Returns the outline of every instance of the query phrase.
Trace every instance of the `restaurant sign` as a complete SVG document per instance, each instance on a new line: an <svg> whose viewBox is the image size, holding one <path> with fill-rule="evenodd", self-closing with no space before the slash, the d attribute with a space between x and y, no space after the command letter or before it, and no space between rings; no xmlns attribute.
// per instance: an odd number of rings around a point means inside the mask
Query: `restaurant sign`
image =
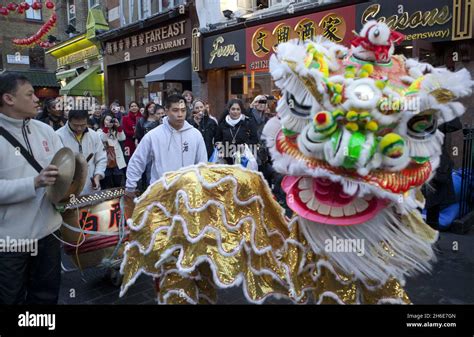
<svg viewBox="0 0 474 337"><path fill-rule="evenodd" d="M355 6L349 6L327 11L319 12L308 15L302 16L246 29L246 40L248 44L247 53L247 71L268 71L269 65L269 61L271 54L275 52L276 46L280 43L286 42L292 39L297 39L304 40L313 39L316 35L321 35L335 42L348 45L353 36L352 31L355 25Z"/></svg>
<svg viewBox="0 0 474 337"><path fill-rule="evenodd" d="M92 46L87 48L86 48L77 52L72 53L63 57L58 58L57 62L58 66L58 68L67 65L83 61L87 59L95 57L99 55L99 51L97 47L96 46Z"/></svg>
<svg viewBox="0 0 474 337"><path fill-rule="evenodd" d="M205 69L221 68L241 65L245 64L246 57L245 52L246 52L245 45L245 30L239 30L223 34L208 37L204 39L204 65Z"/></svg>
<svg viewBox="0 0 474 337"><path fill-rule="evenodd" d="M401 0L397 1L387 0L379 0L370 3L366 3L357 5L357 18L356 29L360 30L365 23L370 20L375 20L385 22L393 29L405 34L405 41L420 40L424 40L434 42L472 38L473 20L474 6L470 5L470 0L438 0L435 2L431 0Z"/></svg>
<svg viewBox="0 0 474 337"><path fill-rule="evenodd" d="M154 55L172 52L188 48L191 48L191 26L189 20L183 20L138 33L134 35L124 37L120 39L105 42L105 53L108 64L113 64L130 61Z"/></svg>

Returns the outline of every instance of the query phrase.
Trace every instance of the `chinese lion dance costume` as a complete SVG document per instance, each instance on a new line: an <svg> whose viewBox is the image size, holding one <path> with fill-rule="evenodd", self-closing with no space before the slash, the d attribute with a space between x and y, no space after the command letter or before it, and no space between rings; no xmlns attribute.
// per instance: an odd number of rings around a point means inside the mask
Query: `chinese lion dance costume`
<svg viewBox="0 0 474 337"><path fill-rule="evenodd" d="M278 118L270 119L263 132L272 155L275 170L284 175L282 186L286 194L288 206L294 211L292 219L285 218L284 211L276 201L262 175L238 166L202 164L166 174L137 199L132 218L128 222L131 232L121 268L124 278L121 291L122 296L142 272L156 279L158 303L215 303L217 290L241 285L245 298L252 303L262 303L269 297L286 298L296 303L329 303L354 304L411 303L403 288L407 276L429 271L435 256L432 246L438 234L424 222L419 211L425 203L420 188L432 178L438 165L444 136L438 129L439 125L462 115L466 109L457 99L471 94L473 83L467 70L453 72L393 54L394 45L404 37L390 30L385 24L372 21L366 24L349 49L320 37L313 41L281 43L270 60L271 75L283 94L277 105ZM350 242L361 239L364 251L341 251L330 242Z"/></svg>

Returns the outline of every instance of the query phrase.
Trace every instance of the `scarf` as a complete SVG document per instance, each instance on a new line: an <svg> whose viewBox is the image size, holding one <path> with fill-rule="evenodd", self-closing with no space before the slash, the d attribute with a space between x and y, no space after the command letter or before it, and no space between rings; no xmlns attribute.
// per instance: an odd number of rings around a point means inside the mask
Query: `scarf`
<svg viewBox="0 0 474 337"><path fill-rule="evenodd" d="M233 127L235 127L240 121L245 119L245 115L243 114L241 114L240 118L235 120L230 117L230 115L227 115L225 119L228 124Z"/></svg>

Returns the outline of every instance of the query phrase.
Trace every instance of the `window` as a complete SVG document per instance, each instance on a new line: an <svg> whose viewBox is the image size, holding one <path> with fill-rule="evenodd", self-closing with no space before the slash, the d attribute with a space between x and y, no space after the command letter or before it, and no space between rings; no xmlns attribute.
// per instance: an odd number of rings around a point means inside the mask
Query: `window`
<svg viewBox="0 0 474 337"><path fill-rule="evenodd" d="M31 8L25 12L26 18L26 19L37 20L42 20L42 11L40 10L34 10ZM31 5L32 5L35 0L26 0L27 3ZM37 0L40 2L41 2L41 0Z"/></svg>
<svg viewBox="0 0 474 337"><path fill-rule="evenodd" d="M152 9L151 0L139 0L139 19L145 19L151 16L152 14Z"/></svg>
<svg viewBox="0 0 474 337"><path fill-rule="evenodd" d="M99 6L99 0L88 0L89 9L95 7L95 6Z"/></svg>
<svg viewBox="0 0 474 337"><path fill-rule="evenodd" d="M30 68L35 69L44 69L45 67L45 56L44 49L42 48L31 48L29 50Z"/></svg>

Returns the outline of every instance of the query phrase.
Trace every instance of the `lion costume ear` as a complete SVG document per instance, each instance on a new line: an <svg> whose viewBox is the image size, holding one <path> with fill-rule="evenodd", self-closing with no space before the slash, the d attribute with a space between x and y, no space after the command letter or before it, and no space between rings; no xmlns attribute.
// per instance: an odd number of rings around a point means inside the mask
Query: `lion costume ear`
<svg viewBox="0 0 474 337"><path fill-rule="evenodd" d="M471 95L474 83L471 79L470 73L465 69L453 73L445 69L436 69L435 71L425 75L420 84L420 92L428 93L422 96L422 107L437 110L438 123L442 124L462 115L466 111L462 103L455 101L461 98Z"/></svg>
<svg viewBox="0 0 474 337"><path fill-rule="evenodd" d="M429 93L441 104L447 103L463 97L470 96L472 93L472 88L474 85L474 81L471 80L471 76L467 69L463 69L456 72L451 72L446 69L438 69L434 72L424 76L426 77L422 80L421 85L422 90Z"/></svg>
<svg viewBox="0 0 474 337"><path fill-rule="evenodd" d="M395 31L391 31L390 36L390 41L394 43L399 43L405 40L405 35L399 32Z"/></svg>

